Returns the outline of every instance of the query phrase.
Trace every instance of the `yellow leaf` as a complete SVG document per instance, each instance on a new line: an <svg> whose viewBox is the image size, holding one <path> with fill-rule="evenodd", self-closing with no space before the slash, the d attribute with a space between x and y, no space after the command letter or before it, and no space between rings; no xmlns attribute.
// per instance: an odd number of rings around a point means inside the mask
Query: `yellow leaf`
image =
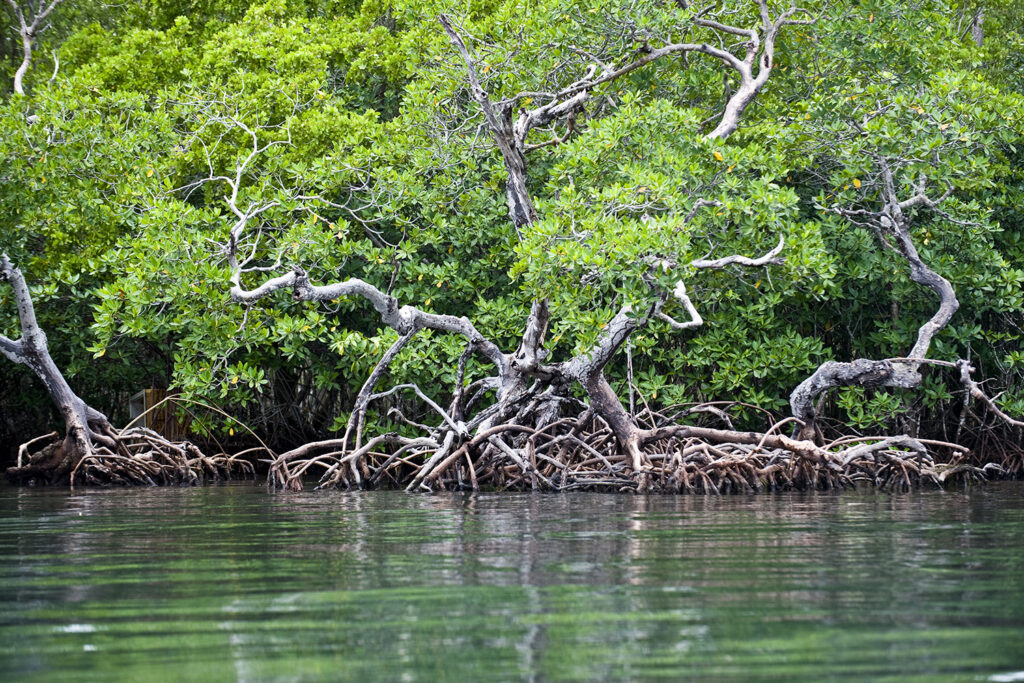
<svg viewBox="0 0 1024 683"><path fill-rule="evenodd" d="M429 297L425 302L424 306L429 306L431 302L431 300Z"/></svg>
<svg viewBox="0 0 1024 683"><path fill-rule="evenodd" d="M233 428L229 428L229 436L233 436L234 435L234 431Z"/></svg>
<svg viewBox="0 0 1024 683"><path fill-rule="evenodd" d="M872 12L869 16L869 20L868 18L869 23L872 23L873 21L874 16Z"/></svg>
<svg viewBox="0 0 1024 683"><path fill-rule="evenodd" d="M238 381L238 377L237 376L233 376L235 377L232 377L231 382L232 385L237 385Z"/></svg>
<svg viewBox="0 0 1024 683"><path fill-rule="evenodd" d="M854 187L859 189L861 186L861 181L856 178L852 180Z"/></svg>
<svg viewBox="0 0 1024 683"><path fill-rule="evenodd" d="M482 70L482 72L486 74L487 73L489 72L491 68L490 65L485 65Z"/></svg>
<svg viewBox="0 0 1024 683"><path fill-rule="evenodd" d="M530 97L526 97L528 98L524 98L522 102L523 106L527 106L534 100Z"/></svg>
<svg viewBox="0 0 1024 683"><path fill-rule="evenodd" d="M755 282L754 286L755 288L759 288L760 283L761 285L761 280L759 280Z"/></svg>
<svg viewBox="0 0 1024 683"><path fill-rule="evenodd" d="M938 128L942 131L946 130L949 126L949 124L941 124Z"/></svg>
<svg viewBox="0 0 1024 683"><path fill-rule="evenodd" d="M727 169L727 172L731 172L735 167L735 164L732 164L734 165L730 165Z"/></svg>
<svg viewBox="0 0 1024 683"><path fill-rule="evenodd" d="M443 280L439 280L436 284L436 287L439 288L442 286L443 282Z"/></svg>
<svg viewBox="0 0 1024 683"><path fill-rule="evenodd" d="M146 177L152 177L153 173L154 175L154 170L151 168L149 168L146 174Z"/></svg>
<svg viewBox="0 0 1024 683"><path fill-rule="evenodd" d="M95 354L96 359L105 355L106 349L104 348Z"/></svg>
<svg viewBox="0 0 1024 683"><path fill-rule="evenodd" d="M719 151L715 151L714 154L714 158L718 161L723 161L723 156Z"/></svg>
<svg viewBox="0 0 1024 683"><path fill-rule="evenodd" d="M418 275L417 281L422 281L423 277L423 275L422 273Z"/></svg>

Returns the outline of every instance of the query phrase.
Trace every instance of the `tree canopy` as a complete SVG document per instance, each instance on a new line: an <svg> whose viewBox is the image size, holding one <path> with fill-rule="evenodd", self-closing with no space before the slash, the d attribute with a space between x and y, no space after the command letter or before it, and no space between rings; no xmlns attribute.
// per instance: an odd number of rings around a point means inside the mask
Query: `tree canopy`
<svg viewBox="0 0 1024 683"><path fill-rule="evenodd" d="M791 393L826 361L904 358L917 351L918 331L939 309L939 296L916 277L889 210L903 201L900 223L922 264L953 288L958 305L920 356L953 364L965 358L1004 412L1024 415L1024 221L1020 209L1024 192L1024 15L1013 0L820 2L486 1L465 4L396 0L149 0L124 6L66 0L55 7L24 75L24 96L13 91L22 49L7 46L7 93L0 104L0 249L24 270L55 356L80 394L115 415L137 389L155 385L214 402L280 447L342 435L376 369L447 407L454 387L498 395L507 390L486 380L522 370L526 383L555 381L560 400L594 403L597 375L632 412L643 401L660 409L719 401L744 403L732 418L749 427L791 414ZM813 395L819 415L861 429L946 438L965 429L963 388L953 367L914 365L914 383L850 380ZM4 442L42 422L29 373L7 367L3 374ZM415 433L414 424L437 417L410 393L364 407L366 433ZM16 313L0 289L1 331L17 331ZM389 301L421 316L406 329ZM485 340L513 360L511 370L485 348ZM327 288L354 278L372 288ZM234 423L196 425L217 432Z"/></svg>

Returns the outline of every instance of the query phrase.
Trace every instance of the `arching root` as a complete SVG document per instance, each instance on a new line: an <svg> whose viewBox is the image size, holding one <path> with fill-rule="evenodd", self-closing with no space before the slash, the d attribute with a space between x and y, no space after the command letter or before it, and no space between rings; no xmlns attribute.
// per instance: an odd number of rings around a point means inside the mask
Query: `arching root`
<svg viewBox="0 0 1024 683"><path fill-rule="evenodd" d="M19 449L18 465L7 469L6 476L11 482L24 484L117 485L189 485L211 480L224 480L239 476L243 477L255 475L254 465L246 457L263 448L253 449L232 455L221 453L207 455L191 442L172 442L152 430L136 427L120 431L112 430L103 441L89 444L85 453L74 453L67 440L59 440L55 433L47 436L48 443L35 453L28 455L29 447L40 439L29 442Z"/></svg>
<svg viewBox="0 0 1024 683"><path fill-rule="evenodd" d="M644 469L635 471L632 457L623 453L609 426L588 411L575 418L563 418L539 428L516 424L501 424L464 438L451 432L416 439L390 434L374 437L357 450L346 450L341 440L309 444L277 458L271 465L267 483L274 488L302 489L304 479L319 471L318 488L402 487L408 490L627 491L662 493L733 493L790 490L831 490L867 485L896 492L922 485L941 487L951 483L984 479L1002 472L999 465L974 466L966 448L954 444L906 437L850 437L819 446L779 435L780 422L764 433L679 427L657 431L643 446ZM369 475L356 482L353 471L364 471Z"/></svg>

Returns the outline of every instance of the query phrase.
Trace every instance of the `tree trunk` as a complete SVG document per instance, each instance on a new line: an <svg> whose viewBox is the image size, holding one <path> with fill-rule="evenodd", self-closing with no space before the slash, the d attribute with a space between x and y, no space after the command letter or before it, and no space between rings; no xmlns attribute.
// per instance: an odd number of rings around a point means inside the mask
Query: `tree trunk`
<svg viewBox="0 0 1024 683"><path fill-rule="evenodd" d="M32 35L26 31L22 31L21 36L23 52L23 59L14 76L14 91L19 94L24 95L25 93L23 83L23 79L31 64L34 39Z"/></svg>
<svg viewBox="0 0 1024 683"><path fill-rule="evenodd" d="M884 181L883 194L886 202L884 207L876 216L876 230L883 245L900 253L910 266L910 276L913 281L931 289L939 299L939 307L935 314L919 328L917 340L906 357L880 360L858 359L851 362L825 362L792 392L790 399L792 415L804 423L798 438L811 439L819 436L814 404L819 395L832 388L855 386L872 387L915 388L921 384L920 366L927 356L932 339L947 325L960 306L951 283L928 266L920 256L911 238L909 220L903 212L915 206L935 207L937 202L929 199L922 190L916 195L901 202L896 196L892 174L887 162L880 163ZM895 241L895 248L889 240Z"/></svg>
<svg viewBox="0 0 1024 683"><path fill-rule="evenodd" d="M983 8L979 7L974 17L971 29L971 33L972 39L979 48L983 46L984 38L984 30L983 26L984 18L984 12Z"/></svg>
<svg viewBox="0 0 1024 683"><path fill-rule="evenodd" d="M90 454L94 441L112 444L111 427L105 415L89 406L73 391L51 357L48 348L46 335L37 323L30 293L22 273L4 254L0 260L0 280L6 280L12 287L18 311L22 334L21 339L13 340L0 335L0 352L14 362L28 366L44 384L51 399L60 412L65 422L66 435L58 455L65 461L63 467L72 468L83 457Z"/></svg>

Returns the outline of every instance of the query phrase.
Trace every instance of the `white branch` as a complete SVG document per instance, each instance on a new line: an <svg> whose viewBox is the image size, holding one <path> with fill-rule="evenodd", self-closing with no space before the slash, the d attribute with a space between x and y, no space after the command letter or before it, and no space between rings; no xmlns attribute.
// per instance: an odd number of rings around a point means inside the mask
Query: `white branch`
<svg viewBox="0 0 1024 683"><path fill-rule="evenodd" d="M730 265L736 264L753 267L757 267L772 264L777 264L782 262L777 258L784 246L784 237L780 236L778 245L770 251L758 258L754 259L739 255L733 255L715 260L699 259L691 262L690 265L695 268L702 269L720 269Z"/></svg>
<svg viewBox="0 0 1024 683"><path fill-rule="evenodd" d="M15 92L21 95L25 94L23 82L24 77L31 65L33 48L37 37L46 27L42 24L50 14L63 0L52 0L29 20L18 2L14 0L6 0L12 8L19 23L18 32L22 40L23 60L15 73L13 87ZM34 10L37 5L32 2L29 7ZM56 65L54 75L56 75Z"/></svg>
<svg viewBox="0 0 1024 683"><path fill-rule="evenodd" d="M700 314L687 294L684 282L679 280L673 290L673 294L683 305L690 316L691 320L681 323L659 310L656 315L659 319L668 322L673 329L680 330L688 329L698 327L702 325L704 321Z"/></svg>

